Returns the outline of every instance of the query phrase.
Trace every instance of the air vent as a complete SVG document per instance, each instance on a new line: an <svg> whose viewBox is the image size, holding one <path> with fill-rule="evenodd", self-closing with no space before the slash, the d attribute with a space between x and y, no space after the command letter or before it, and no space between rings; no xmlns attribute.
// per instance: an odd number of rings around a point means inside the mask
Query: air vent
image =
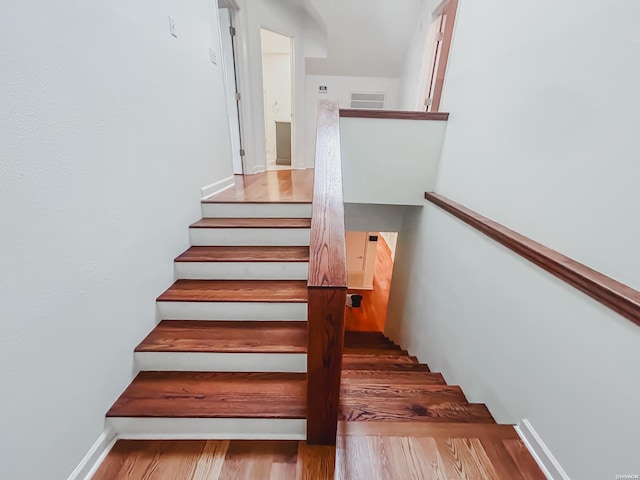
<svg viewBox="0 0 640 480"><path fill-rule="evenodd" d="M382 92L351 92L351 109L358 109L381 110L385 108L386 93Z"/></svg>

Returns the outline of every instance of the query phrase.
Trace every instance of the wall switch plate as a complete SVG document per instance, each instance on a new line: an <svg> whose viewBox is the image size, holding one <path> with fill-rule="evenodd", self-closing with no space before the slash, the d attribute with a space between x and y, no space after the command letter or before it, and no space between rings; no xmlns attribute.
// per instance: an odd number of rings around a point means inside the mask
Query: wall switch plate
<svg viewBox="0 0 640 480"><path fill-rule="evenodd" d="M211 61L214 65L217 65L218 63L218 57L217 53L213 48L209 48L210 57Z"/></svg>
<svg viewBox="0 0 640 480"><path fill-rule="evenodd" d="M168 17L169 23L170 34L174 37L177 38L176 27L174 19L170 16Z"/></svg>

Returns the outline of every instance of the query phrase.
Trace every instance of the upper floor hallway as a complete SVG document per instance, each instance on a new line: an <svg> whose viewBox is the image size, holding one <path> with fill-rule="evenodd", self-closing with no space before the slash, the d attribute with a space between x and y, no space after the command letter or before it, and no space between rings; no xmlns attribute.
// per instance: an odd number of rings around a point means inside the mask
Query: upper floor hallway
<svg viewBox="0 0 640 480"><path fill-rule="evenodd" d="M385 109L416 110L423 99L426 37L437 2L408 1L404 10L389 2L289 0L158 2L33 2L4 1L0 6L0 272L0 368L4 389L0 404L3 439L0 478L67 478L104 429L104 414L129 382L136 368L131 352L156 324L155 299L175 277L170 260L186 249L189 241L185 226L201 218L200 199L230 184L234 171L230 77L225 72L220 8L238 8L239 83L246 175L267 168L260 26L294 37L293 169L315 164L315 118L318 99L332 99L351 107L351 93L385 93ZM395 206L378 206L373 198L346 198L346 216L353 229L400 231L389 312L397 321L385 334L453 383L463 385L470 402L486 402L497 422L518 424L526 418L570 478L591 480L639 473L635 428L640 422L636 406L640 333L635 324L487 238L423 198L431 190L638 291L640 287L638 245L638 95L640 46L636 25L640 6L629 0L514 3L459 1L439 110L450 115L438 124L439 148L415 168L436 165L429 180L385 151L371 171L379 192L411 196ZM365 167L344 171L344 182L363 180L367 159L359 154L353 159ZM365 136L357 147L378 155L380 134ZM383 120L345 118L344 135L348 129ZM35 438L47 447L32 461Z"/></svg>

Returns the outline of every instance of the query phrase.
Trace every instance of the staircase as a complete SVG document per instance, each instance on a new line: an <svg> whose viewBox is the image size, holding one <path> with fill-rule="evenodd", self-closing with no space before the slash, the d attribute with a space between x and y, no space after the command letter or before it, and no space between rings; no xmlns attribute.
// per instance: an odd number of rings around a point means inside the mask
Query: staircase
<svg viewBox="0 0 640 480"><path fill-rule="evenodd" d="M189 228L191 247L175 259L176 282L157 298L159 323L135 349L135 360L140 372L107 413L107 421L120 438L225 439L304 439L306 430L307 283L309 254L311 206L310 201L263 201L207 200L202 203L203 218Z"/></svg>
<svg viewBox="0 0 640 480"><path fill-rule="evenodd" d="M310 201L230 201L224 196L202 202L203 219L190 226L191 247L175 259L176 282L157 298L158 324L135 349L135 360L140 372L108 411L107 422L120 439L305 440L307 423L307 311L311 206ZM469 403L460 387L447 385L444 379L379 332L345 332L340 391L338 441L337 469L348 468L349 461L368 472L363 478L375 478L383 464L361 460L356 453L364 448L383 448L362 453L367 458L389 454L387 443L396 438L413 447L383 465L392 471L408 462L412 448L420 449L414 468L422 475L432 471L433 478L545 479L511 425L497 425L485 404ZM158 454L170 457L194 442L162 443L137 442L120 444L125 452L111 454L96 478L121 478L103 474L121 463L120 454L141 460L131 452L153 449L153 465ZM210 448L241 449L250 464L265 443L210 444ZM298 465L304 465L308 447L285 444L281 447L298 453ZM206 444L198 444L200 455L208 456ZM331 455L317 465L333 462ZM310 478L334 478L312 474Z"/></svg>
<svg viewBox="0 0 640 480"><path fill-rule="evenodd" d="M496 424L485 404L469 403L459 386L448 386L440 373L432 373L426 364L421 364L380 332L347 332L345 336L345 345L340 397L339 449L367 456L368 461L354 460L358 474L352 478L397 478L511 480L546 480L545 476L519 437L513 426ZM337 463L344 462L348 467L349 455L345 454Z"/></svg>
<svg viewBox="0 0 640 480"><path fill-rule="evenodd" d="M340 419L344 421L401 422L420 422L496 424L486 405L469 403L459 386L448 386L440 373L431 373L427 365L421 364L380 332L353 332L347 331L345 335L345 353L343 357L343 365L340 408Z"/></svg>

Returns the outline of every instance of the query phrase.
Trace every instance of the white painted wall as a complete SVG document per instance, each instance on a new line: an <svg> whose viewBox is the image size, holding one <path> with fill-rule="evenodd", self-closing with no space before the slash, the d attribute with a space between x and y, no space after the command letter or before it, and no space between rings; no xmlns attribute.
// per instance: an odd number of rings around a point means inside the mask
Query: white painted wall
<svg viewBox="0 0 640 480"><path fill-rule="evenodd" d="M385 109L392 110L398 107L397 99L398 79L389 77L364 77L317 75L306 75L306 120L305 153L306 164L310 167L314 165L315 157L316 131L317 125L317 109L318 99L338 100L341 108L350 108L350 98L351 92L383 92L387 93ZM328 86L327 93L319 93L319 86Z"/></svg>
<svg viewBox="0 0 640 480"><path fill-rule="evenodd" d="M399 88L398 99L399 109L412 111L416 110L424 111L424 99L422 93L425 88L425 84L428 77L428 71L431 64L428 59L432 56L433 44L428 39L429 28L432 21L432 13L441 0L423 0L420 12L416 18L414 27L409 46L406 52L402 71L399 77Z"/></svg>
<svg viewBox="0 0 640 480"><path fill-rule="evenodd" d="M422 205L424 201L424 192L434 190L437 172L447 125L446 121L355 118L346 117L340 119L344 198L346 202L357 203L408 205Z"/></svg>
<svg viewBox="0 0 640 480"><path fill-rule="evenodd" d="M403 227L405 218L422 207L417 207L397 205L382 205L349 203L345 203L345 226L347 230L358 231L392 231L399 232Z"/></svg>
<svg viewBox="0 0 640 480"><path fill-rule="evenodd" d="M263 62L263 85L266 105L265 108L265 121L266 139L267 159L276 160L276 122L291 122L292 118L291 85L291 56L288 54L275 54L265 53L262 58Z"/></svg>
<svg viewBox="0 0 640 480"><path fill-rule="evenodd" d="M3 308L0 317L0 422L3 441L0 450L0 479L66 479L103 430L105 412L133 377L133 348L156 323L155 298L173 281L172 259L188 246L187 225L200 217L200 187L232 175L228 126L221 67L210 62L209 46L220 51L213 1L199 0L188 2L157 0L54 3L38 0L27 2L1 2L0 7L0 216L0 304ZM169 35L168 15L176 20L178 39Z"/></svg>
<svg viewBox="0 0 640 480"><path fill-rule="evenodd" d="M443 109L451 112L436 191L639 290L640 280L638 207L640 198L637 181L640 176L638 124L640 71L640 45L636 20L640 15L640 4L620 0L517 3L501 0L491 3L461 2L444 92ZM640 472L637 400L640 396L640 328L490 240L431 205L407 217L399 238L389 310L388 334L435 370L442 370L449 383L461 384L472 401L486 402L498 421L513 423L527 417L572 479L593 480Z"/></svg>
<svg viewBox="0 0 640 480"><path fill-rule="evenodd" d="M384 240L387 244L390 250L392 259L393 261L395 258L397 244L398 232L380 232L380 235Z"/></svg>

